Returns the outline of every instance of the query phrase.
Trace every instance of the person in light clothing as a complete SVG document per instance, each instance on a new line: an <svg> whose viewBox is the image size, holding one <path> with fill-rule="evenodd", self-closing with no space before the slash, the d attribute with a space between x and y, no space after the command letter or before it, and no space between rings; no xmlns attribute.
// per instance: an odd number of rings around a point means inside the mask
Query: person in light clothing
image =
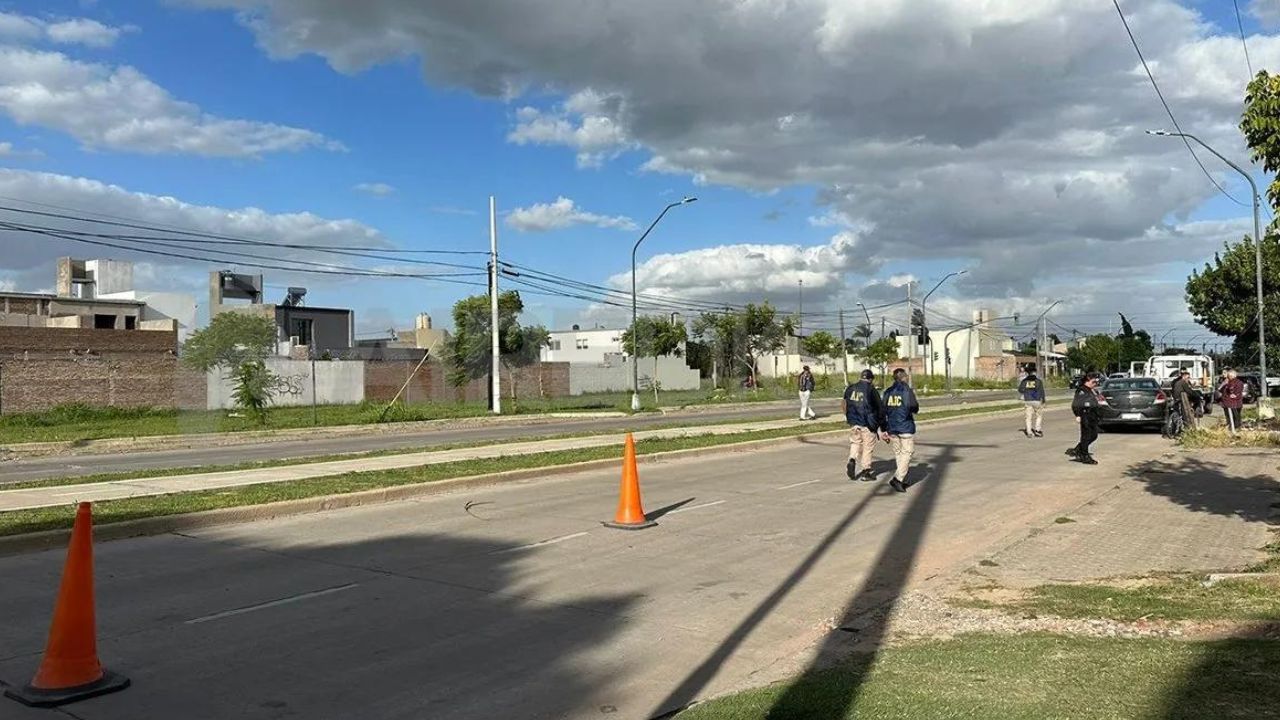
<svg viewBox="0 0 1280 720"><path fill-rule="evenodd" d="M1043 382L1037 377L1034 366L1028 366L1026 375L1021 381L1018 389L1024 402L1024 432L1027 437L1043 438L1042 425L1044 408L1046 399Z"/></svg>
<svg viewBox="0 0 1280 720"><path fill-rule="evenodd" d="M810 370L810 366L804 365L799 377L800 420L804 421L814 419L818 416L811 406L811 397L815 387L815 379Z"/></svg>
<svg viewBox="0 0 1280 720"><path fill-rule="evenodd" d="M916 431L915 416L919 411L918 399L910 385L907 373L903 368L897 368L893 372L894 383L884 392L883 399L885 418L884 432L888 435L895 457L896 467L894 476L889 484L896 492L905 492L909 485L907 477L914 452L914 438Z"/></svg>

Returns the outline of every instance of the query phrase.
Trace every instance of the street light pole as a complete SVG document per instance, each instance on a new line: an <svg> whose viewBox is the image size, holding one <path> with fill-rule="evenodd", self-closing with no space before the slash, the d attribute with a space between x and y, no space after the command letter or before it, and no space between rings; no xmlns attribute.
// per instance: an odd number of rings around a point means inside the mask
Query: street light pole
<svg viewBox="0 0 1280 720"><path fill-rule="evenodd" d="M1058 300L1053 303L1041 313L1036 322L1037 330L1039 334L1037 341L1037 354L1036 367L1038 376L1043 379L1048 375L1044 366L1044 344L1047 338L1047 334L1044 319L1051 310L1064 301Z"/></svg>
<svg viewBox="0 0 1280 720"><path fill-rule="evenodd" d="M1167 350L1167 344L1165 343L1165 339L1168 335L1174 331L1174 328L1171 328L1162 335L1160 340L1161 350L1162 353Z"/></svg>
<svg viewBox="0 0 1280 720"><path fill-rule="evenodd" d="M1258 407L1260 417L1270 417L1267 361L1265 331L1265 301L1263 287L1263 278L1262 237L1260 223L1260 197L1255 181L1249 173L1195 136L1188 133L1147 130L1148 134L1159 136L1178 137L1194 141L1217 157L1244 177L1251 187L1253 203L1254 234L1256 271L1256 290L1258 310L1257 320L1258 326L1262 392Z"/></svg>
<svg viewBox="0 0 1280 720"><path fill-rule="evenodd" d="M941 279L923 298L921 302L922 323L923 329L926 334L926 348L925 352L929 352L929 375L933 374L934 363L933 358L933 353L928 332L927 309L927 302L930 296L950 278L956 276L966 274L968 270L963 270L950 273Z"/></svg>
<svg viewBox="0 0 1280 720"><path fill-rule="evenodd" d="M639 341L637 337L638 313L636 271L636 254L640 245L668 211L677 206L691 203L696 201L697 197L686 197L682 200L667 205L636 242L631 255L632 312L631 338L632 346L632 355L631 360L633 380L633 392L631 400L631 407L633 412L638 412L640 408L638 377L638 357Z"/></svg>

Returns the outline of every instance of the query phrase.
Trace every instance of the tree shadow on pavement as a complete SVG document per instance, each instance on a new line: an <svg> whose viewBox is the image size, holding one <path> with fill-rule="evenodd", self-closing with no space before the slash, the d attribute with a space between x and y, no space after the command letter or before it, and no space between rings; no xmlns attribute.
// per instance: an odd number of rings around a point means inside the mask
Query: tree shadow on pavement
<svg viewBox="0 0 1280 720"><path fill-rule="evenodd" d="M1135 465L1126 470L1126 476L1143 484L1148 493L1162 497L1193 511L1238 518L1251 522L1267 522L1272 514L1271 504L1277 500L1277 494L1280 490L1280 481L1269 475L1240 476L1228 474L1225 465L1192 456L1184 456L1173 460L1149 461Z"/></svg>
<svg viewBox="0 0 1280 720"><path fill-rule="evenodd" d="M905 496L909 505L858 591L837 617L838 629L829 633L821 643L814 661L794 686L780 697L768 717L812 720L841 718L857 697L861 674L853 672L851 684L837 695L830 693L830 684L825 684L820 706L810 704L808 677L836 661L871 662L888 632L888 613L905 588L944 480L951 466L962 461L959 451L988 445L928 444L941 450L932 460L912 467L921 469L921 478ZM845 514L795 569L734 630L718 648L658 705L653 718L670 718L689 706L756 626L763 621L802 580L873 501L903 502L903 497L880 484ZM866 651L871 655L861 654L849 660L849 652ZM855 645L849 641L854 633L859 637Z"/></svg>
<svg viewBox="0 0 1280 720"><path fill-rule="evenodd" d="M99 649L104 665L133 679L132 689L75 705L77 718L180 718L194 720L297 717L311 720L559 717L616 712L635 718L638 709L610 705L612 691L630 671L625 654L601 652L625 631L638 594L588 591L576 585L531 591L529 581L557 548L524 548L499 540L428 534L385 535L369 541L370 528L358 529L358 541L333 540L324 515L308 520L318 533L301 542L291 531L257 534L251 529L235 529L225 540L170 536L103 543L97 557ZM0 561L9 578L0 609L7 622L0 632L0 675L10 686L26 683L39 661L63 552ZM9 700L0 698L0 717L6 717Z"/></svg>

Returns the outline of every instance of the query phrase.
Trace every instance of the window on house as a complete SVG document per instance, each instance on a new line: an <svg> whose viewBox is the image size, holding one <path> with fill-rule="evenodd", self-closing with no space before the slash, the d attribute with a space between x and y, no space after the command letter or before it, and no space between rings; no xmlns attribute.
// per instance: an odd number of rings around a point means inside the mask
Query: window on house
<svg viewBox="0 0 1280 720"><path fill-rule="evenodd" d="M557 340L550 341L550 347L549 349L553 351L557 351L561 350L561 341Z"/></svg>
<svg viewBox="0 0 1280 720"><path fill-rule="evenodd" d="M96 314L94 316L94 329L114 329L116 322L116 315Z"/></svg>
<svg viewBox="0 0 1280 720"><path fill-rule="evenodd" d="M125 316L125 329L130 330L135 330L137 327L137 316Z"/></svg>
<svg viewBox="0 0 1280 720"><path fill-rule="evenodd" d="M576 349L582 350L589 349L588 342L587 338L578 338L576 341Z"/></svg>
<svg viewBox="0 0 1280 720"><path fill-rule="evenodd" d="M310 346L312 339L313 321L309 319L292 319L290 323L289 335L297 338L298 345Z"/></svg>

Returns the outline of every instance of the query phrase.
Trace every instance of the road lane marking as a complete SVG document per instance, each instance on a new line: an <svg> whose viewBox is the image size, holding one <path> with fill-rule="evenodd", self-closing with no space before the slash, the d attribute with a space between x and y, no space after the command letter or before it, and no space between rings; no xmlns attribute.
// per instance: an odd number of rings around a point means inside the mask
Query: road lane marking
<svg viewBox="0 0 1280 720"><path fill-rule="evenodd" d="M799 482L774 489L779 491L816 483L823 481L820 479L816 479L814 480Z"/></svg>
<svg viewBox="0 0 1280 720"><path fill-rule="evenodd" d="M722 504L726 502L726 499L692 506L685 507L670 511L668 514L676 514L688 511L709 507Z"/></svg>
<svg viewBox="0 0 1280 720"><path fill-rule="evenodd" d="M492 554L499 554L529 549L551 545L584 536L590 534L586 531L568 535L560 536L528 544L505 549L497 551Z"/></svg>
<svg viewBox="0 0 1280 720"><path fill-rule="evenodd" d="M184 624L199 624L211 621L239 615L314 598L329 595L359 587L359 583L351 583L345 585L319 590L236 609L213 614L185 621Z"/></svg>

